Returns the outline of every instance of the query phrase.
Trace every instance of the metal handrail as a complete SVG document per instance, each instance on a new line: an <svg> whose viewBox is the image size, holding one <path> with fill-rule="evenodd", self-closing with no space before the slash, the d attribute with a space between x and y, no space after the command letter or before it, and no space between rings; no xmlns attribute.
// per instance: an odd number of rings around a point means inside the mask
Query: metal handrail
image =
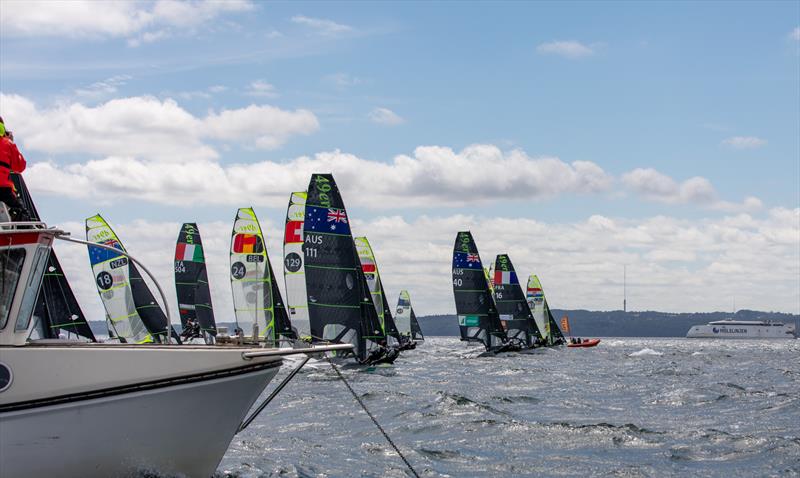
<svg viewBox="0 0 800 478"><path fill-rule="evenodd" d="M171 322L171 315L168 302L166 296L154 275L143 263L125 251L118 249L114 247L73 238L69 236L69 233L62 231L56 231L55 238L66 241L109 250L124 256L128 258L143 269L151 279L155 285L162 299L167 320L166 333L166 343L170 345L172 327Z"/></svg>

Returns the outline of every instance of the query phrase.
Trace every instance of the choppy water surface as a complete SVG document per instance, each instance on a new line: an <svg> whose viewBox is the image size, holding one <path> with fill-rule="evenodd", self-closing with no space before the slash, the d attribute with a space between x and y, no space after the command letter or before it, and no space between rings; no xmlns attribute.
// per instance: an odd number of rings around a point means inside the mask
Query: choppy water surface
<svg viewBox="0 0 800 478"><path fill-rule="evenodd" d="M345 368L342 372L422 476L771 476L800 476L800 341L723 341L675 339L606 339L596 349L550 349L527 355L511 354L489 358L475 358L476 351L453 338L431 338L416 350L407 352L392 366L373 369ZM235 438L216 475L254 477L263 476L408 476L402 463L327 364L321 362L299 374L250 428Z"/></svg>

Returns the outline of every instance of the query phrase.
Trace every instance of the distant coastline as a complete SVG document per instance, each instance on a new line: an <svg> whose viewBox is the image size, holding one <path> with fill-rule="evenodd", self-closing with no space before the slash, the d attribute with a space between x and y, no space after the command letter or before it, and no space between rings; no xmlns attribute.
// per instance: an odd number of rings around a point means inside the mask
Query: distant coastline
<svg viewBox="0 0 800 478"><path fill-rule="evenodd" d="M711 321L728 319L743 320L768 320L788 322L793 321L800 329L800 315L775 312L741 310L734 314L727 312L695 313L671 313L651 311L624 312L620 310L613 311L564 310L552 309L553 314L557 321L566 314L569 318L573 336L586 337L684 337L691 326L705 324ZM429 316L417 316L425 336L459 336L459 331L455 315L431 315ZM96 334L107 334L105 323L100 321L90 321L90 326ZM230 332L234 327L234 323L220 323L219 326L226 326ZM180 330L180 326L176 324L176 329Z"/></svg>
<svg viewBox="0 0 800 478"><path fill-rule="evenodd" d="M743 320L768 320L788 322L794 321L800 328L800 315L775 312L741 310L734 314L730 312L690 313L671 313L651 311L624 312L620 310L612 311L563 310L553 309L552 313L558 323L565 313L569 318L573 336L586 337L684 337L691 326L705 324L711 321L728 319ZM432 336L458 336L459 332L455 315L418 316L423 333Z"/></svg>

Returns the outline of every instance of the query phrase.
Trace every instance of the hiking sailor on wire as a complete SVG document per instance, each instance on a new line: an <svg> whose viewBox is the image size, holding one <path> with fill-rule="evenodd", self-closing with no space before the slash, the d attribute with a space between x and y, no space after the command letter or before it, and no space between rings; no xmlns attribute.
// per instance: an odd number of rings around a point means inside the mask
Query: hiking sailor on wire
<svg viewBox="0 0 800 478"><path fill-rule="evenodd" d="M20 201L14 188L14 185L10 178L10 173L20 173L24 171L26 167L26 162L13 141L13 136L11 132L6 129L2 117L0 117L0 199L8 208L12 221L25 221L30 219L25 208Z"/></svg>

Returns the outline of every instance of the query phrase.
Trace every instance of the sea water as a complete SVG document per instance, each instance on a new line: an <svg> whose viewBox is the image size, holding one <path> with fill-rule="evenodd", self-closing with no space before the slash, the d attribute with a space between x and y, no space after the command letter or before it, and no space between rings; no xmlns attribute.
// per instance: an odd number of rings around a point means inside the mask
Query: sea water
<svg viewBox="0 0 800 478"><path fill-rule="evenodd" d="M479 350L450 337L429 339L415 350L406 352L391 366L373 368L343 367L342 373L421 476L629 476L800 476L800 340L764 341L736 341L689 339L604 339L598 347L587 349L548 348L531 354L512 353L493 357L477 357ZM234 439L217 472L216 476L375 477L409 477L404 465L326 362L317 362L300 373L250 427ZM287 365L267 392L287 373Z"/></svg>

